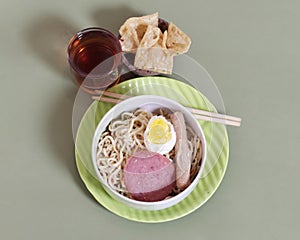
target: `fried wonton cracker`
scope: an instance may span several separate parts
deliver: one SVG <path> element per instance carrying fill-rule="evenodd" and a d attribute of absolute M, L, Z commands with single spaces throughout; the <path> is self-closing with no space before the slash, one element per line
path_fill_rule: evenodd
<path fill-rule="evenodd" d="M 162 34 L 161 32 L 160 37 L 157 44 L 163 48 L 167 48 L 166 44 L 167 38 L 167 31 L 166 31 Z"/>
<path fill-rule="evenodd" d="M 171 22 L 170 21 L 168 28 L 168 35 L 166 44 L 168 49 L 172 50 L 173 51 L 177 54 L 182 54 L 187 52 L 191 44 L 191 41 L 189 37 L 181 30 L 174 24 Z"/>
<path fill-rule="evenodd" d="M 166 23 L 165 28 L 159 28 L 159 24 L 158 13 L 154 13 L 154 14 L 138 17 L 129 18 L 121 27 L 119 31 L 120 35 L 120 41 L 123 51 L 126 52 L 136 53 L 134 63 L 134 67 L 138 69 L 161 73 L 171 74 L 173 66 L 173 56 L 187 52 L 191 44 L 190 38 L 173 23 Z"/>
<path fill-rule="evenodd" d="M 136 52 L 136 50 L 140 43 L 149 25 L 158 27 L 158 12 L 153 14 L 140 17 L 133 17 L 126 20 L 124 24 L 120 27 L 119 31 L 120 37 L 121 35 L 120 41 L 122 46 L 122 50 L 126 52 Z"/>
<path fill-rule="evenodd" d="M 166 38 L 167 34 L 165 31 L 164 35 L 159 28 L 149 25 L 139 46 L 136 53 L 134 65 L 136 68 L 160 73 L 171 74 L 173 66 L 173 52 L 169 51 L 166 47 Z"/>
<path fill-rule="evenodd" d="M 124 33 L 120 39 L 121 46 L 123 51 L 126 52 L 135 52 L 139 45 L 140 40 L 139 42 L 138 36 L 135 30 L 131 28 L 126 28 L 125 30 L 124 28 Z"/>
<path fill-rule="evenodd" d="M 139 69 L 146 70 L 159 73 L 170 74 L 172 73 L 173 65 L 173 53 L 168 50 L 169 49 L 157 47 L 147 48 L 141 48 L 139 47 L 136 53 L 135 59 L 134 66 Z"/>
<path fill-rule="evenodd" d="M 147 29 L 139 45 L 139 47 L 144 48 L 149 48 L 153 47 L 158 44 L 159 40 L 163 37 L 161 37 L 162 34 L 159 28 L 154 26 L 148 25 Z"/>

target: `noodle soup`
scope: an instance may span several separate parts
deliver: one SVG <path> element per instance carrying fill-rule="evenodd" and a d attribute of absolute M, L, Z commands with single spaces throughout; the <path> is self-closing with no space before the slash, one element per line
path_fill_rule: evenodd
<path fill-rule="evenodd" d="M 205 139 L 201 128 L 191 113 L 179 104 L 168 99 L 156 96 L 139 96 L 123 101 L 110 110 L 99 123 L 93 142 L 93 164 L 99 179 L 109 194 L 126 204 L 134 208 L 152 210 L 161 209 L 174 205 L 183 199 L 191 192 L 198 182 L 206 158 Z M 144 104 L 150 100 L 151 110 Z"/>

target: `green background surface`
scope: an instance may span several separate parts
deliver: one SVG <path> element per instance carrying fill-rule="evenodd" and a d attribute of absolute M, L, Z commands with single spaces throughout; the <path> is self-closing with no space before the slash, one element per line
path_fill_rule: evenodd
<path fill-rule="evenodd" d="M 299 235 L 300 210 L 299 206 L 300 198 L 299 188 L 300 172 L 299 146 L 300 140 L 299 115 L 300 89 L 300 27 L 300 2 L 295 0 L 282 1 L 278 0 L 172 1 L 97 0 L 33 1 L 2 0 L 0 11 L 1 42 L 0 47 L 0 97 L 1 120 L 0 129 L 1 136 L 0 187 L 0 215 L 1 237 L 5 239 L 157 239 L 271 239 L 296 239 Z M 72 109 L 77 90 L 70 75 L 65 55 L 65 48 L 71 35 L 78 30 L 91 26 L 102 26 L 116 32 L 121 23 L 129 16 L 156 12 L 165 18 L 173 21 L 192 37 L 192 44 L 189 55 L 203 65 L 214 79 L 223 97 L 228 114 L 240 116 L 244 119 L 241 128 L 228 127 L 230 147 L 229 162 L 225 176 L 219 188 L 209 201 L 192 214 L 171 222 L 156 224 L 137 223 L 118 217 L 99 205 L 85 188 L 77 173 L 74 157 L 74 144 L 72 134 Z"/>

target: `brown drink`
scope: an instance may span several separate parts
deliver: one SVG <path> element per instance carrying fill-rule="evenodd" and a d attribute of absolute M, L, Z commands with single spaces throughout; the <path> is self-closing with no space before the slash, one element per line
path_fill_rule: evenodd
<path fill-rule="evenodd" d="M 119 79 L 122 68 L 122 51 L 121 46 L 117 37 L 107 30 L 100 28 L 88 28 L 77 33 L 70 41 L 68 48 L 68 60 L 72 70 L 74 73 L 78 82 L 87 88 L 94 89 L 98 89 L 105 88 L 115 83 Z"/>

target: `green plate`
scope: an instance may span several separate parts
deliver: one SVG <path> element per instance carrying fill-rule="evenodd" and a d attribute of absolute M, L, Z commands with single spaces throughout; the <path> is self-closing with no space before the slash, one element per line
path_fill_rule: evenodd
<path fill-rule="evenodd" d="M 204 167 L 203 174 L 198 184 L 189 196 L 179 203 L 166 209 L 153 211 L 138 210 L 127 206 L 115 200 L 108 195 L 96 177 L 92 162 L 91 149 L 93 135 L 99 121 L 110 108 L 115 105 L 106 103 L 95 101 L 89 107 L 81 121 L 77 134 L 75 145 L 75 154 L 77 167 L 81 178 L 89 191 L 100 204 L 115 214 L 130 220 L 141 222 L 164 222 L 177 219 L 191 213 L 205 203 L 213 194 L 217 189 L 225 173 L 228 161 L 229 151 L 229 145 L 227 132 L 225 125 L 200 120 L 198 121 L 204 132 L 207 142 L 207 159 Z M 212 111 L 216 111 L 214 107 L 204 95 L 189 85 L 173 79 L 162 77 L 141 77 L 126 81 L 113 87 L 111 91 L 133 96 L 137 95 L 154 94 L 170 98 L 186 106 Z"/>

